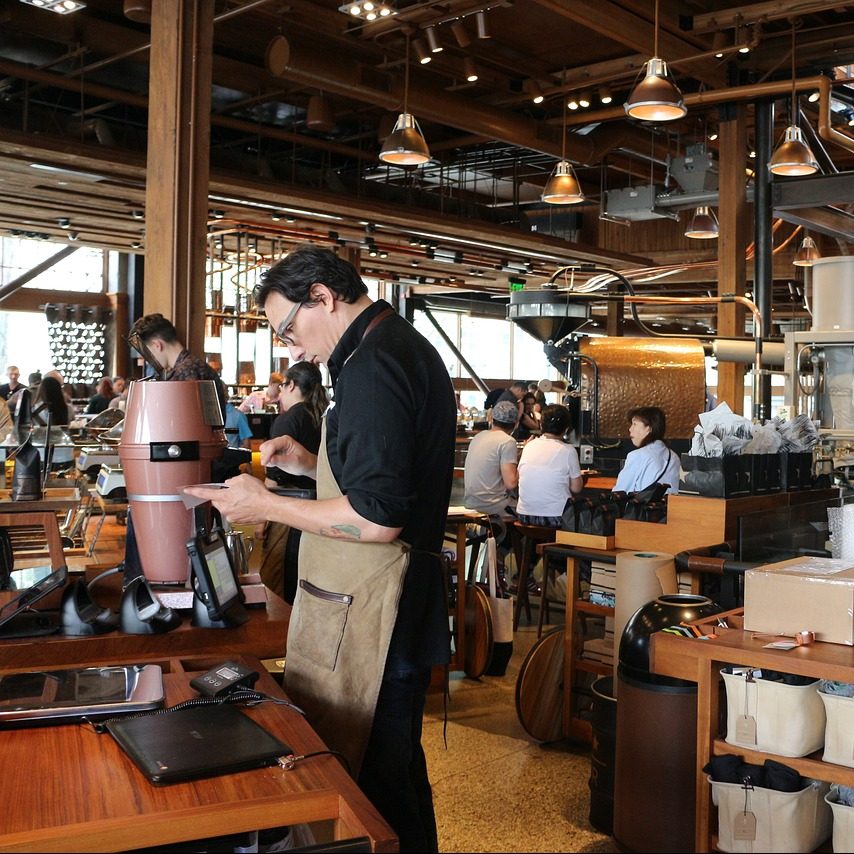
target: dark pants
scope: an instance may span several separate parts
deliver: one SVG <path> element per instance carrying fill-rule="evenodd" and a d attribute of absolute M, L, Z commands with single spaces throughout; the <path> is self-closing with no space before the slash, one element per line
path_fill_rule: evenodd
<path fill-rule="evenodd" d="M 421 744 L 422 722 L 426 693 L 431 677 L 430 667 L 386 672 L 380 690 L 371 736 L 358 780 L 358 785 L 399 837 L 400 852 L 438 852 L 436 825 L 425 757 Z"/>

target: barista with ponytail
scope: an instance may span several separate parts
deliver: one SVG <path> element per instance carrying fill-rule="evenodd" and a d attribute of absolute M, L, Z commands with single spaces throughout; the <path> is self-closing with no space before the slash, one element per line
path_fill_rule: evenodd
<path fill-rule="evenodd" d="M 279 397 L 282 413 L 277 416 L 271 428 L 271 438 L 287 435 L 293 438 L 313 454 L 317 454 L 320 446 L 322 418 L 329 402 L 319 368 L 311 362 L 304 361 L 293 364 L 285 373 Z M 267 522 L 256 527 L 255 537 L 264 541 L 262 565 L 260 571 L 264 584 L 292 605 L 295 596 L 297 580 L 297 565 L 300 531 L 281 524 Z M 316 489 L 316 481 L 310 477 L 294 475 L 275 467 L 266 467 L 267 488 Z"/>

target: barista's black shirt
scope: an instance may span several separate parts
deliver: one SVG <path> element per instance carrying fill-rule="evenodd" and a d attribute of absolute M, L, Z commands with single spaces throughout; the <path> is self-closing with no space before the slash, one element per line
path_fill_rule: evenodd
<path fill-rule="evenodd" d="M 452 480 L 457 409 L 449 374 L 436 350 L 408 321 L 393 313 L 362 337 L 372 318 L 390 306 L 381 300 L 368 307 L 347 329 L 332 354 L 328 363 L 334 391 L 334 403 L 327 415 L 327 450 L 334 477 L 356 511 L 368 520 L 384 526 L 402 528 L 400 538 L 413 546 L 389 653 L 388 667 L 421 667 L 449 661 L 450 650 L 447 608 L 440 559 Z"/>

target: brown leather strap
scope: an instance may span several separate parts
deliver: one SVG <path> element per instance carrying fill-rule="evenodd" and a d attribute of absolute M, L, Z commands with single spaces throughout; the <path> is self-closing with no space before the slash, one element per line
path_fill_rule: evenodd
<path fill-rule="evenodd" d="M 388 317 L 395 313 L 391 307 L 385 309 L 378 314 L 370 321 L 362 335 L 361 341 L 363 341 L 367 335 L 371 332 L 383 321 Z"/>

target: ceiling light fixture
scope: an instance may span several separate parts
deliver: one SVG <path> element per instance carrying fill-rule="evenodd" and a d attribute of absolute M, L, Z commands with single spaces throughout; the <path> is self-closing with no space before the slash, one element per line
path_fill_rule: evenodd
<path fill-rule="evenodd" d="M 719 224 L 713 209 L 705 205 L 700 205 L 695 209 L 685 233 L 686 237 L 697 239 L 713 239 L 719 237 Z"/>
<path fill-rule="evenodd" d="M 430 25 L 425 28 L 425 32 L 429 48 L 431 53 L 438 53 L 443 51 L 443 47 L 440 42 L 434 25 Z"/>
<path fill-rule="evenodd" d="M 463 23 L 462 19 L 457 19 L 450 24 L 450 28 L 459 47 L 464 48 L 468 47 L 471 43 L 471 39 Z"/>
<path fill-rule="evenodd" d="M 818 170 L 818 164 L 810 148 L 805 141 L 801 128 L 797 125 L 799 108 L 797 102 L 795 51 L 795 24 L 793 20 L 791 34 L 791 63 L 792 87 L 790 124 L 785 131 L 783 141 L 777 146 L 768 165 L 769 169 L 773 175 L 790 176 L 801 176 L 813 174 Z"/>
<path fill-rule="evenodd" d="M 420 64 L 424 64 L 425 65 L 432 61 L 432 56 L 427 47 L 422 39 L 416 38 L 412 44 L 418 58 Z M 408 43 L 408 36 L 407 38 L 407 45 Z M 407 48 L 407 55 L 408 53 L 408 46 Z"/>
<path fill-rule="evenodd" d="M 523 88 L 531 97 L 533 103 L 538 104 L 542 103 L 544 99 L 544 94 L 537 80 L 528 77 L 523 83 Z"/>
<path fill-rule="evenodd" d="M 715 58 L 721 58 L 724 56 L 724 50 L 727 46 L 727 38 L 726 33 L 722 30 L 720 30 L 715 32 L 713 36 L 712 49 L 715 50 Z"/>
<path fill-rule="evenodd" d="M 543 202 L 550 204 L 570 205 L 582 203 L 585 198 L 570 163 L 566 159 L 566 110 L 562 103 L 563 120 L 562 137 L 562 151 L 560 160 L 544 188 L 541 198 Z"/>
<path fill-rule="evenodd" d="M 86 4 L 77 0 L 20 0 L 20 2 L 60 14 L 68 14 L 85 8 Z"/>
<path fill-rule="evenodd" d="M 588 108 L 590 105 L 590 100 L 591 96 L 590 93 L 585 91 L 581 93 L 578 99 L 579 106 L 582 108 Z"/>
<path fill-rule="evenodd" d="M 576 96 L 572 94 L 569 98 L 566 105 L 569 109 L 574 111 L 579 109 L 579 102 Z"/>
<path fill-rule="evenodd" d="M 793 261 L 794 266 L 811 267 L 815 261 L 820 259 L 821 255 L 813 238 L 809 236 L 803 238 Z"/>
<path fill-rule="evenodd" d="M 392 165 L 404 167 L 413 167 L 422 165 L 430 160 L 430 153 L 426 142 L 414 116 L 408 112 L 409 70 L 409 56 L 410 34 L 406 33 L 406 54 L 404 88 L 403 111 L 399 116 L 393 130 L 384 142 L 379 155 L 380 161 Z"/>
<path fill-rule="evenodd" d="M 474 61 L 471 57 L 467 56 L 464 59 L 464 72 L 467 82 L 476 82 L 479 77 Z"/>
<path fill-rule="evenodd" d="M 346 3 L 338 7 L 339 11 L 353 18 L 370 22 L 397 14 L 397 10 L 392 2 L 379 2 L 379 0 L 365 0 L 365 2 L 356 2 Z"/>
<path fill-rule="evenodd" d="M 683 117 L 687 112 L 680 90 L 668 77 L 667 64 L 658 55 L 659 29 L 659 0 L 655 1 L 654 42 L 654 55 L 646 64 L 644 78 L 636 85 L 623 107 L 630 117 L 647 121 L 661 122 L 675 120 Z"/>
<path fill-rule="evenodd" d="M 607 86 L 602 86 L 599 90 L 599 98 L 601 103 L 606 105 L 612 103 L 613 97 L 610 88 Z"/>
<path fill-rule="evenodd" d="M 60 228 L 66 229 L 70 228 L 71 223 L 69 219 L 62 217 L 57 220 L 57 223 Z"/>
<path fill-rule="evenodd" d="M 492 37 L 488 29 L 486 15 L 484 11 L 480 11 L 476 13 L 477 37 L 480 39 L 488 39 Z"/>

